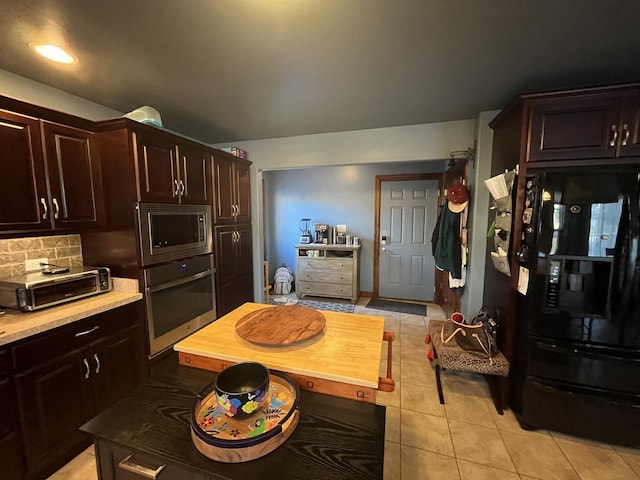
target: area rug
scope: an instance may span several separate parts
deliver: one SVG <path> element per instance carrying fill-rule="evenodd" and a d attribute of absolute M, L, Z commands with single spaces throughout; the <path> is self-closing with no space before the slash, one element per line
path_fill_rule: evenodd
<path fill-rule="evenodd" d="M 306 299 L 297 299 L 296 305 L 304 306 L 318 310 L 323 310 L 347 313 L 353 313 L 355 308 L 353 303 L 333 301 L 329 300 L 321 300 L 316 298 L 310 299 Z M 283 302 L 278 302 L 272 299 L 270 303 L 276 305 L 283 305 Z M 287 304 L 294 304 L 293 301 Z"/>
<path fill-rule="evenodd" d="M 377 298 L 372 298 L 367 305 L 367 308 L 383 310 L 416 315 L 426 316 L 426 305 L 407 302 L 393 301 L 385 300 Z"/>

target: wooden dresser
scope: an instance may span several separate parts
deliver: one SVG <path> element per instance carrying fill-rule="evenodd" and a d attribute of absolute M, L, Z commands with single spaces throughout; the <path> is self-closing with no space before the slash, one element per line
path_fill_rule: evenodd
<path fill-rule="evenodd" d="M 322 244 L 300 244 L 295 246 L 297 254 L 295 286 L 296 293 L 300 296 L 306 295 L 349 299 L 355 303 L 359 295 L 359 251 L 362 245 Z M 314 257 L 311 252 L 319 252 Z"/>

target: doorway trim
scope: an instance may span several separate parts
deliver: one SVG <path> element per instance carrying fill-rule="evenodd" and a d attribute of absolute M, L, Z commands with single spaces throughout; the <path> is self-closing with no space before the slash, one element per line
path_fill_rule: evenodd
<path fill-rule="evenodd" d="M 375 180 L 375 188 L 374 213 L 375 217 L 374 224 L 374 240 L 373 289 L 372 296 L 375 298 L 379 296 L 379 272 L 380 242 L 380 218 L 382 182 L 397 181 L 434 180 L 438 180 L 438 206 L 442 205 L 443 181 L 443 173 L 429 173 L 427 174 L 408 174 L 386 175 L 376 175 Z"/>

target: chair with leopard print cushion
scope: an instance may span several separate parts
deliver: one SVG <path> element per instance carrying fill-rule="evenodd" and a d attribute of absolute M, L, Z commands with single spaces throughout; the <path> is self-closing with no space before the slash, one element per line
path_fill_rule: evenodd
<path fill-rule="evenodd" d="M 499 414 L 503 414 L 504 401 L 502 393 L 501 383 L 506 381 L 509 373 L 509 363 L 505 356 L 500 352 L 492 357 L 491 361 L 486 357 L 464 349 L 455 342 L 443 343 L 442 339 L 452 334 L 456 326 L 449 320 L 445 321 L 439 320 L 429 320 L 428 334 L 424 342 L 431 345 L 427 357 L 434 369 L 440 404 L 445 404 L 440 375 L 441 369 L 472 372 L 482 374 L 488 382 L 496 409 Z"/>

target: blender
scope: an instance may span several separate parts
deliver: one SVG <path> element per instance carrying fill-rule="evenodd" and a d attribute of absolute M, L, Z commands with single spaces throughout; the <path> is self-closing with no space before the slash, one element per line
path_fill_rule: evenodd
<path fill-rule="evenodd" d="M 302 218 L 300 221 L 300 229 L 301 233 L 299 241 L 300 244 L 308 244 L 312 243 L 312 236 L 310 230 L 310 226 L 311 218 Z"/>

